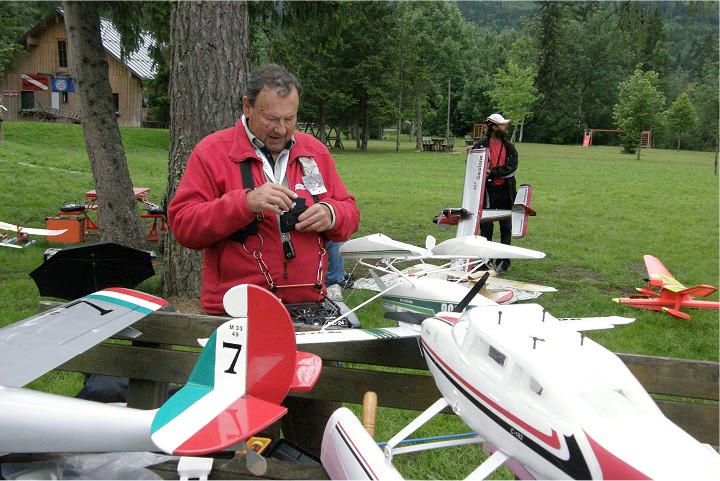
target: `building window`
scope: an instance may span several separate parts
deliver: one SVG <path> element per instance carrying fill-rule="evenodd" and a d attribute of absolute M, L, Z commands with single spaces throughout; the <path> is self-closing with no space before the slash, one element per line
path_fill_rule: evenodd
<path fill-rule="evenodd" d="M 21 109 L 24 110 L 34 109 L 35 103 L 34 91 L 21 91 Z"/>
<path fill-rule="evenodd" d="M 68 103 L 69 97 L 68 92 L 62 92 L 61 95 L 62 103 Z"/>
<path fill-rule="evenodd" d="M 58 43 L 58 64 L 60 68 L 68 68 L 67 49 L 67 42 L 64 40 L 60 40 L 56 43 Z"/>
<path fill-rule="evenodd" d="M 112 94 L 113 98 L 113 102 L 116 114 L 119 115 L 120 111 L 119 104 L 119 95 L 118 93 L 114 93 Z"/>

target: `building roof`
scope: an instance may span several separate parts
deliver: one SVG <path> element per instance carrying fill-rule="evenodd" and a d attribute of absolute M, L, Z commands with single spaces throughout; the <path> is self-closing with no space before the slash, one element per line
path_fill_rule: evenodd
<path fill-rule="evenodd" d="M 141 40 L 140 45 L 137 51 L 128 56 L 123 60 L 121 57 L 121 36 L 110 19 L 101 18 L 101 36 L 104 48 L 113 56 L 125 65 L 137 76 L 142 79 L 150 79 L 155 77 L 157 69 L 149 55 L 149 50 L 154 44 L 154 39 L 148 35 L 141 34 Z"/>
<path fill-rule="evenodd" d="M 138 50 L 128 56 L 124 59 L 121 58 L 121 36 L 111 20 L 105 18 L 101 18 L 101 37 L 104 49 L 134 73 L 133 74 L 142 79 L 150 79 L 155 77 L 157 69 L 149 55 L 149 49 L 154 45 L 155 41 L 150 35 L 141 34 L 141 41 Z M 55 11 L 39 22 L 19 39 L 19 43 L 26 45 L 27 38 L 42 31 L 51 19 L 57 14 L 64 17 L 64 13 L 62 7 L 56 7 Z"/>

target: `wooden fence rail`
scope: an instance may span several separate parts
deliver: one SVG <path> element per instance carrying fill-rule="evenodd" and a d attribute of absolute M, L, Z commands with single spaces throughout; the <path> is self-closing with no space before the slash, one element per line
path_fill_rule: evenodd
<path fill-rule="evenodd" d="M 157 407 L 166 400 L 168 383 L 185 383 L 199 355 L 197 339 L 209 337 L 217 326 L 226 321 L 227 317 L 194 315 L 157 311 L 132 326 L 143 334 L 134 341 L 112 341 L 101 344 L 61 366 L 61 370 L 130 377 L 129 406 L 148 409 Z M 325 361 L 341 361 L 342 367 L 332 363 L 324 367 L 319 381 L 311 392 L 294 394 L 298 396 L 360 404 L 366 391 L 376 391 L 380 406 L 423 411 L 440 396 L 418 347 L 417 339 L 409 338 L 379 339 L 349 343 L 307 344 L 302 346 L 302 350 L 317 354 Z M 671 420 L 702 442 L 717 446 L 719 421 L 719 363 L 626 354 L 618 355 L 653 397 L 660 408 Z M 56 307 L 58 303 L 41 302 L 41 310 Z"/>

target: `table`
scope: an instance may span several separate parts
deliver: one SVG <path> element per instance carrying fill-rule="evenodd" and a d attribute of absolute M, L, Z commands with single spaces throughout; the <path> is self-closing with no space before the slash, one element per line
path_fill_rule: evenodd
<path fill-rule="evenodd" d="M 432 137 L 431 139 L 433 143 L 433 150 L 436 151 L 442 151 L 446 150 L 447 146 L 447 139 L 443 137 Z"/>
<path fill-rule="evenodd" d="M 85 192 L 86 201 L 85 202 L 85 207 L 86 211 L 98 210 L 98 205 L 96 204 L 98 195 L 95 189 Z M 150 188 L 146 187 L 134 187 L 133 190 L 134 196 L 138 202 L 145 204 L 147 201 L 147 195 L 149 194 Z M 86 216 L 87 222 L 87 230 L 98 230 L 99 217 L 97 222 L 92 221 L 89 216 Z M 98 212 L 95 214 L 99 216 Z"/>
<path fill-rule="evenodd" d="M 158 241 L 158 228 L 157 224 L 159 220 L 161 223 L 160 231 L 167 231 L 166 217 L 164 213 L 159 213 L 152 211 L 140 215 L 144 219 L 149 218 L 154 219 L 147 237 L 147 241 Z M 148 209 L 152 209 L 156 210 L 160 207 L 149 201 L 147 197 L 150 191 L 150 187 L 133 187 L 133 194 L 136 200 Z M 98 196 L 95 189 L 85 192 L 86 202 L 85 200 L 85 211 L 98 210 L 97 201 Z M 87 215 L 87 230 L 94 230 L 98 229 L 97 223 L 93 222 Z"/>

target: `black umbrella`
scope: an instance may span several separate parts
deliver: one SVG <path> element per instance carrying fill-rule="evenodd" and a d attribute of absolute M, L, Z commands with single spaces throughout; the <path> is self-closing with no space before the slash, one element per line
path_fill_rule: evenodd
<path fill-rule="evenodd" d="M 155 274 L 150 252 L 136 249 L 113 243 L 102 242 L 90 245 L 67 247 L 58 251 L 32 272 L 30 274 L 38 287 L 41 295 L 73 300 L 108 287 L 122 287 L 131 288 Z"/>

